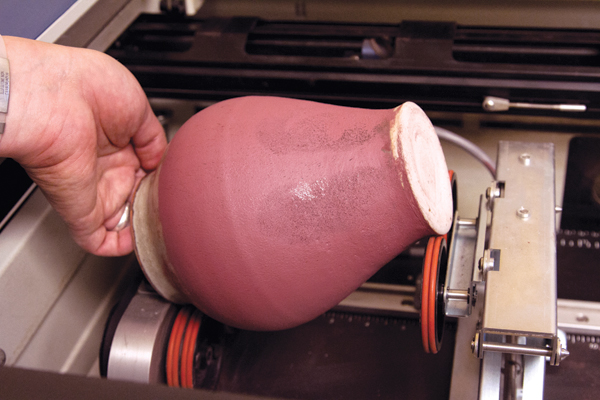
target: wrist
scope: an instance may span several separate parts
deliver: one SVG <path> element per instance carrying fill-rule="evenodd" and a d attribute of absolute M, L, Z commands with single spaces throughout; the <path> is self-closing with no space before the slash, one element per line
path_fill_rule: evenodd
<path fill-rule="evenodd" d="M 62 98 L 70 95 L 70 84 L 77 85 L 75 74 L 66 68 L 70 60 L 70 53 L 62 47 L 33 40 L 9 36 L 3 36 L 10 65 L 10 110 L 6 115 L 5 129 L 0 142 L 0 157 L 12 158 L 27 169 L 40 161 L 40 157 L 59 138 L 58 131 L 62 123 L 61 116 L 61 105 L 65 105 Z"/>
<path fill-rule="evenodd" d="M 5 44 L 1 34 L 0 37 L 0 141 L 5 130 L 6 116 L 7 118 L 9 100 L 10 86 L 10 71 L 8 58 Z"/>

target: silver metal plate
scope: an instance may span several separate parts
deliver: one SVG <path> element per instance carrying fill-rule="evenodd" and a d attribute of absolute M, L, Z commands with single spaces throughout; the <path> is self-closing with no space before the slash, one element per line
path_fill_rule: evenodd
<path fill-rule="evenodd" d="M 487 273 L 483 328 L 484 332 L 545 337 L 549 338 L 556 336 L 556 255 L 554 145 L 550 143 L 529 143 L 500 141 L 499 145 L 497 169 L 497 180 L 504 183 L 503 195 L 493 200 L 492 223 L 488 248 L 500 250 L 500 265 Z"/>

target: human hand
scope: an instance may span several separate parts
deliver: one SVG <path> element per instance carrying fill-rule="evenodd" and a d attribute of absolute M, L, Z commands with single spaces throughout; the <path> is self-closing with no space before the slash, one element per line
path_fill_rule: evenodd
<path fill-rule="evenodd" d="M 59 46 L 25 39 L 3 36 L 6 45 L 11 75 L 9 109 L 4 133 L 0 142 L 0 156 L 13 158 L 23 166 L 32 179 L 36 182 L 51 204 L 66 222 L 76 242 L 85 249 L 97 255 L 122 255 L 133 251 L 133 239 L 130 226 L 118 231 L 114 230 L 134 189 L 146 172 L 157 168 L 166 147 L 164 131 L 151 109 L 142 88 L 126 68 L 105 54 L 96 51 Z"/>

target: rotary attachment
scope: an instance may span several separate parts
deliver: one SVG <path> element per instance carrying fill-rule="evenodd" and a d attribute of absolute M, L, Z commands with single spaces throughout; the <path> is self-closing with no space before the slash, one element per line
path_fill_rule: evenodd
<path fill-rule="evenodd" d="M 484 376 L 493 376 L 491 369 L 502 369 L 502 354 L 513 357 L 536 357 L 555 366 L 570 354 L 561 342 L 557 328 L 556 259 L 556 238 L 554 190 L 554 149 L 551 143 L 499 142 L 496 179 L 480 199 L 479 213 L 476 219 L 463 219 L 455 212 L 452 230 L 444 237 L 430 237 L 425 254 L 421 289 L 417 288 L 416 298 L 420 293 L 421 307 L 420 311 L 423 345 L 426 352 L 437 353 L 446 317 L 460 317 L 459 328 L 467 326 L 473 338 L 470 343 L 457 344 L 483 361 Z"/>
<path fill-rule="evenodd" d="M 222 360 L 223 348 L 227 327 L 207 317 L 197 309 L 188 305 L 181 307 L 163 299 L 144 280 L 135 293 L 123 297 L 112 313 L 106 326 L 102 345 L 100 361 L 101 375 L 110 378 L 145 383 L 165 383 L 172 387 L 213 389 L 217 383 Z"/>

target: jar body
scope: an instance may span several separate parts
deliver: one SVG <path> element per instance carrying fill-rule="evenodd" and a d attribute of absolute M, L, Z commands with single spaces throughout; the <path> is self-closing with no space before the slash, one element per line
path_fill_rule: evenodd
<path fill-rule="evenodd" d="M 306 322 L 335 305 L 410 244 L 424 236 L 444 233 L 449 229 L 452 216 L 451 190 L 443 154 L 431 123 L 416 105 L 408 103 L 391 110 L 368 110 L 328 105 L 305 101 L 270 97 L 245 97 L 221 102 L 200 112 L 187 122 L 174 137 L 158 172 L 143 181 L 147 194 L 136 196 L 133 214 L 137 253 L 144 270 L 164 269 L 159 275 L 147 271 L 147 276 L 160 293 L 173 300 L 191 302 L 211 317 L 236 327 L 259 330 L 284 329 Z M 142 252 L 162 246 L 155 267 L 146 268 Z M 138 226 L 151 220 L 159 237 L 137 235 Z M 157 282 L 168 280 L 168 286 Z M 141 203 L 151 206 L 144 210 Z"/>

